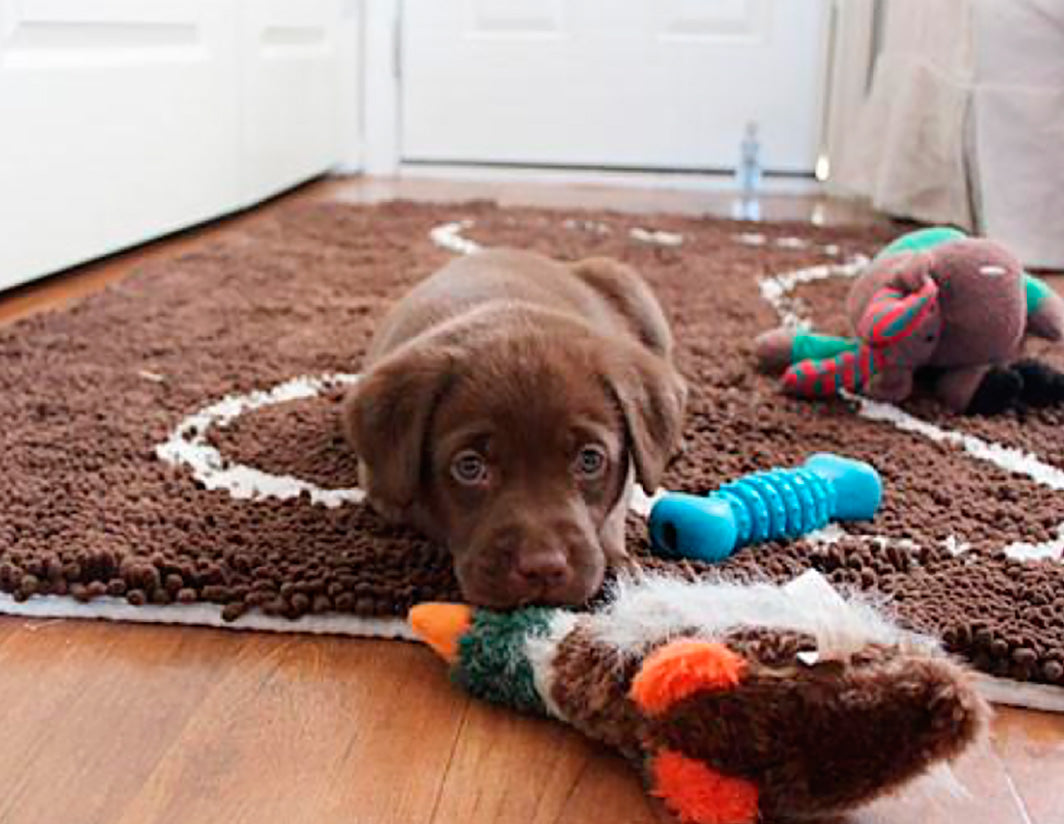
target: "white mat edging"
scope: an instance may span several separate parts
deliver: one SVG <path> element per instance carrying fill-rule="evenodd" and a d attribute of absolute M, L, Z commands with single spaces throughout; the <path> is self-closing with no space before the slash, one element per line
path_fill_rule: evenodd
<path fill-rule="evenodd" d="M 344 614 L 305 615 L 295 619 L 268 616 L 260 612 L 249 612 L 233 621 L 224 621 L 218 604 L 208 603 L 133 606 L 123 599 L 105 596 L 83 603 L 68 596 L 38 595 L 18 602 L 10 594 L 0 593 L 0 614 L 37 619 L 71 618 L 154 624 L 205 626 L 227 629 L 293 633 L 325 634 L 377 638 L 416 640 L 407 622 L 398 618 L 368 618 Z"/>
<path fill-rule="evenodd" d="M 978 673 L 975 680 L 975 688 L 987 701 L 996 704 L 1049 712 L 1064 713 L 1064 689 L 1052 685 L 1012 680 Z"/>

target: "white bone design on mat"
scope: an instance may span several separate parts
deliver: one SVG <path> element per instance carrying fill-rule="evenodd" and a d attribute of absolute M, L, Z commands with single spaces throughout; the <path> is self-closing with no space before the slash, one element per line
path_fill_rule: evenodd
<path fill-rule="evenodd" d="M 253 467 L 229 461 L 207 442 L 207 432 L 212 427 L 224 427 L 246 412 L 284 402 L 313 397 L 328 389 L 357 382 L 358 376 L 352 374 L 331 373 L 318 376 L 302 376 L 291 379 L 268 390 L 228 396 L 185 417 L 171 432 L 167 440 L 155 447 L 156 456 L 169 464 L 189 466 L 194 477 L 208 489 L 225 489 L 233 498 L 254 500 L 294 498 L 304 493 L 309 494 L 312 503 L 333 507 L 348 503 L 360 503 L 365 497 L 364 492 L 357 488 L 326 489 L 304 480 L 290 476 L 272 474 Z"/>
<path fill-rule="evenodd" d="M 462 236 L 461 231 L 470 228 L 474 225 L 474 221 L 467 219 L 444 224 L 433 228 L 430 232 L 430 238 L 437 246 L 459 254 L 472 254 L 482 248 L 479 244 Z"/>

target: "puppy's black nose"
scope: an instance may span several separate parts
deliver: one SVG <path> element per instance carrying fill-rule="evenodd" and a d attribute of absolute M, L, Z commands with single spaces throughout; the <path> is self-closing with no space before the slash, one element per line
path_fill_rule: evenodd
<path fill-rule="evenodd" d="M 514 571 L 524 586 L 543 591 L 548 591 L 563 586 L 568 583 L 572 576 L 572 571 L 565 553 L 561 548 L 545 547 L 519 552 L 514 563 Z"/>

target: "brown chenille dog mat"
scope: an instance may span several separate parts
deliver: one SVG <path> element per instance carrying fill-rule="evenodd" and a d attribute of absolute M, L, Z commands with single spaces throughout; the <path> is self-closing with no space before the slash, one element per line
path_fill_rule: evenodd
<path fill-rule="evenodd" d="M 743 549 L 723 569 L 783 580 L 813 566 L 837 583 L 879 592 L 908 626 L 934 633 L 989 674 L 1064 686 L 1064 411 L 1050 411 L 983 421 L 952 417 L 924 399 L 899 410 L 843 402 L 817 403 L 782 398 L 773 378 L 755 373 L 750 342 L 785 315 L 808 317 L 825 329 L 837 328 L 846 283 L 837 265 L 874 251 L 890 237 L 884 229 L 843 230 L 678 217 L 504 209 L 485 203 L 430 205 L 397 202 L 371 207 L 338 204 L 286 206 L 232 231 L 226 240 L 145 270 L 66 311 L 40 315 L 0 330 L 0 611 L 28 614 L 95 614 L 131 618 L 401 634 L 401 616 L 414 601 L 459 597 L 445 555 L 407 531 L 386 526 L 358 502 L 353 463 L 338 434 L 334 417 L 343 386 L 357 371 L 375 321 L 408 286 L 472 244 L 522 246 L 563 258 L 610 254 L 637 266 L 656 288 L 676 329 L 680 367 L 692 384 L 686 450 L 665 479 L 669 488 L 703 491 L 744 472 L 798 462 L 815 450 L 835 450 L 874 462 L 886 482 L 885 502 L 877 521 L 837 530 L 832 540 Z M 642 520 L 631 517 L 630 544 L 645 552 Z M 1043 346 L 1034 349 L 1062 367 L 1064 356 Z"/>

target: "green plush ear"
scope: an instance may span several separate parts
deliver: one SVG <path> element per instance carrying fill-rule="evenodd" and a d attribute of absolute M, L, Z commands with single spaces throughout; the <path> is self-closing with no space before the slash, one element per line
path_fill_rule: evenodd
<path fill-rule="evenodd" d="M 1024 283 L 1026 298 L 1027 312 L 1029 316 L 1039 310 L 1041 303 L 1055 291 L 1043 280 L 1024 272 Z"/>
<path fill-rule="evenodd" d="M 943 244 L 966 238 L 966 233 L 951 227 L 930 227 L 910 232 L 897 238 L 885 247 L 876 255 L 876 259 L 887 257 L 901 252 L 918 252 L 925 251 Z"/>

